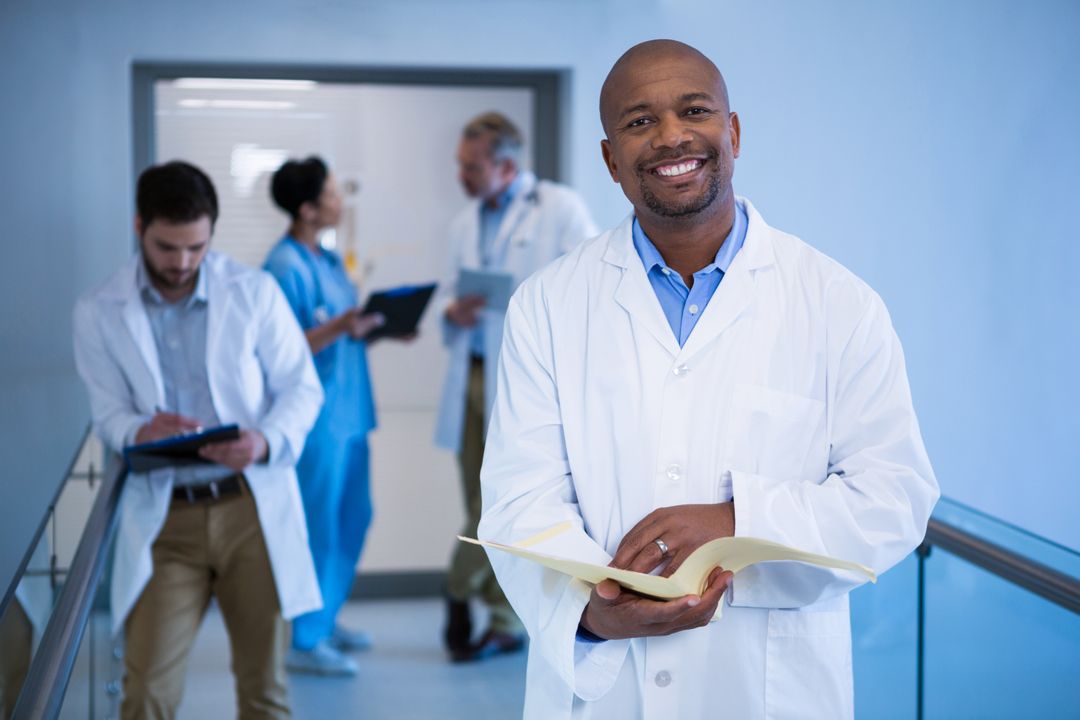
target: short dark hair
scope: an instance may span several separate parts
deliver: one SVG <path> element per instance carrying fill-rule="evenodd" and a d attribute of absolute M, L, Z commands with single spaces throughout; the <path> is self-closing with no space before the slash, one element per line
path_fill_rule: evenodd
<path fill-rule="evenodd" d="M 193 222 L 205 215 L 209 217 L 213 228 L 219 213 L 218 198 L 212 182 L 205 173 L 193 165 L 182 161 L 173 161 L 146 169 L 139 177 L 137 184 L 137 213 L 144 228 L 157 219 L 176 224 Z"/>
<path fill-rule="evenodd" d="M 317 203 L 325 185 L 329 171 L 324 161 L 316 156 L 311 156 L 304 160 L 288 160 L 274 173 L 271 183 L 271 194 L 275 203 L 295 220 L 299 217 L 301 207 L 305 202 Z"/>

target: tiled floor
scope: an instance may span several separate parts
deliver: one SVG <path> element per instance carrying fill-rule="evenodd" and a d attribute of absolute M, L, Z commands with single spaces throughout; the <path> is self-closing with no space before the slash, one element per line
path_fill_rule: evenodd
<path fill-rule="evenodd" d="M 354 655 L 361 669 L 358 678 L 346 679 L 291 676 L 290 691 L 294 717 L 299 719 L 360 718 L 364 720 L 484 719 L 521 718 L 524 690 L 525 653 L 495 658 L 478 664 L 450 665 L 440 643 L 443 607 L 439 599 L 351 602 L 340 616 L 347 627 L 368 629 L 376 643 L 372 650 Z M 234 717 L 234 697 L 226 636 L 219 614 L 210 612 L 194 645 L 189 665 L 186 690 L 178 720 L 213 720 Z"/>

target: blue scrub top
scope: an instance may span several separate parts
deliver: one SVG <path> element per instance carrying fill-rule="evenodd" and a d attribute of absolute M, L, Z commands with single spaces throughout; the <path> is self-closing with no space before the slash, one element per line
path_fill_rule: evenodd
<path fill-rule="evenodd" d="M 263 268 L 276 278 L 304 332 L 322 324 L 357 304 L 356 289 L 348 278 L 341 257 L 330 251 L 314 252 L 290 236 L 286 236 L 272 249 Z M 314 355 L 314 362 L 326 396 L 316 427 L 328 427 L 338 434 L 365 434 L 376 427 L 375 411 L 366 356 L 366 342 L 343 336 Z"/>

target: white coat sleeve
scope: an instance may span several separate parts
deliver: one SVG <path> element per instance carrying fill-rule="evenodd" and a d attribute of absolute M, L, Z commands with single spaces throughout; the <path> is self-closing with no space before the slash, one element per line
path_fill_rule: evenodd
<path fill-rule="evenodd" d="M 271 402 L 257 424 L 269 446 L 268 464 L 279 466 L 294 466 L 301 455 L 306 438 L 317 417 L 323 401 L 323 391 L 312 360 L 308 344 L 300 327 L 277 282 L 269 274 L 261 273 L 257 290 L 259 297 L 255 305 L 262 310 L 255 350 L 264 374 L 265 391 Z"/>
<path fill-rule="evenodd" d="M 834 305 L 833 315 L 852 319 L 829 324 L 836 341 L 830 339 L 827 354 L 827 423 L 830 448 L 827 475 L 823 482 L 792 482 L 740 472 L 731 472 L 736 518 L 736 535 L 757 537 L 867 565 L 880 574 L 901 560 L 921 542 L 939 492 L 913 409 L 902 350 L 882 300 L 872 292 L 855 306 L 861 313 L 851 313 L 853 299 L 844 297 L 845 311 Z M 796 563 L 755 564 L 739 573 L 732 584 L 731 605 L 774 608 L 798 608 L 841 595 L 864 581 L 863 576 Z"/>
<path fill-rule="evenodd" d="M 92 419 L 95 432 L 112 451 L 121 452 L 125 446 L 134 444 L 136 435 L 140 427 L 151 420 L 150 416 L 139 413 L 131 386 L 124 375 L 120 364 L 113 355 L 102 331 L 96 302 L 93 296 L 85 296 L 78 301 L 73 312 L 74 350 L 76 368 L 88 392 Z"/>
<path fill-rule="evenodd" d="M 527 282 L 513 297 L 508 310 L 499 363 L 496 395 L 481 474 L 483 512 L 478 531 L 480 538 L 509 544 L 517 542 L 569 520 L 572 529 L 560 536 L 561 554 L 600 564 L 608 564 L 611 556 L 585 533 L 564 442 L 557 388 L 553 378 L 550 338 L 535 283 Z M 534 563 L 493 550 L 488 553 L 501 587 L 531 636 L 532 653 L 538 653 L 578 695 L 587 700 L 595 699 L 612 687 L 630 645 L 628 640 L 608 641 L 583 650 L 575 640 L 580 618 L 591 592 L 589 585 Z"/>

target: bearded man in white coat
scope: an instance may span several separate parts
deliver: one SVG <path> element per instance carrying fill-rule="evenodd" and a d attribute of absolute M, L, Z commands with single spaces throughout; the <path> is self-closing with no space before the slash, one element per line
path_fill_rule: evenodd
<path fill-rule="evenodd" d="M 669 575 L 703 543 L 725 536 L 756 537 L 886 570 L 919 544 L 939 493 L 913 411 L 901 348 L 880 297 L 847 270 L 798 239 L 768 226 L 749 201 L 734 194 L 731 181 L 741 131 L 720 72 L 702 53 L 675 41 L 651 41 L 631 48 L 612 68 L 601 93 L 602 151 L 608 170 L 633 205 L 633 214 L 619 227 L 582 245 L 526 281 L 513 297 L 507 316 L 495 404 L 482 473 L 484 508 L 479 537 L 511 544 L 566 522 L 571 530 L 532 548 L 595 563 Z M 848 572 L 791 562 L 761 563 L 732 574 L 715 567 L 702 593 L 664 602 L 642 597 L 607 580 L 595 586 L 492 550 L 497 577 L 530 634 L 526 718 L 850 718 L 854 715 L 848 592 L 862 580 Z M 722 601 L 722 618 L 710 623 Z"/>
<path fill-rule="evenodd" d="M 105 283 L 79 300 L 74 315 L 76 366 L 88 390 L 95 430 L 113 451 L 224 423 L 240 425 L 239 439 L 203 446 L 202 465 L 166 468 L 127 476 L 120 502 L 111 598 L 114 630 L 125 629 L 122 718 L 173 718 L 180 702 L 188 652 L 212 596 L 217 599 L 230 640 L 238 708 L 220 713 L 245 718 L 289 718 L 284 662 L 289 618 L 322 607 L 294 467 L 322 402 L 322 392 L 304 336 L 277 283 L 268 275 L 208 250 L 219 207 L 211 179 L 188 163 L 173 162 L 147 169 L 138 179 L 136 228 L 141 250 Z"/>
<path fill-rule="evenodd" d="M 474 538 L 481 511 L 480 468 L 504 319 L 504 308 L 486 305 L 482 295 L 456 293 L 459 272 L 464 269 L 509 275 L 514 287 L 536 270 L 597 232 L 584 202 L 571 188 L 541 179 L 521 168 L 522 136 L 515 124 L 502 114 L 491 112 L 474 117 L 464 128 L 458 148 L 459 180 L 472 202 L 452 221 L 450 262 L 441 300 L 443 335 L 450 357 L 437 420 L 436 444 L 459 454 L 466 519 L 462 533 Z M 475 546 L 456 546 L 447 576 L 447 623 L 444 638 L 453 662 L 475 660 L 522 648 L 524 636 L 521 624 L 506 599 L 482 550 Z M 474 641 L 469 606 L 470 597 L 485 603 L 491 623 Z"/>

